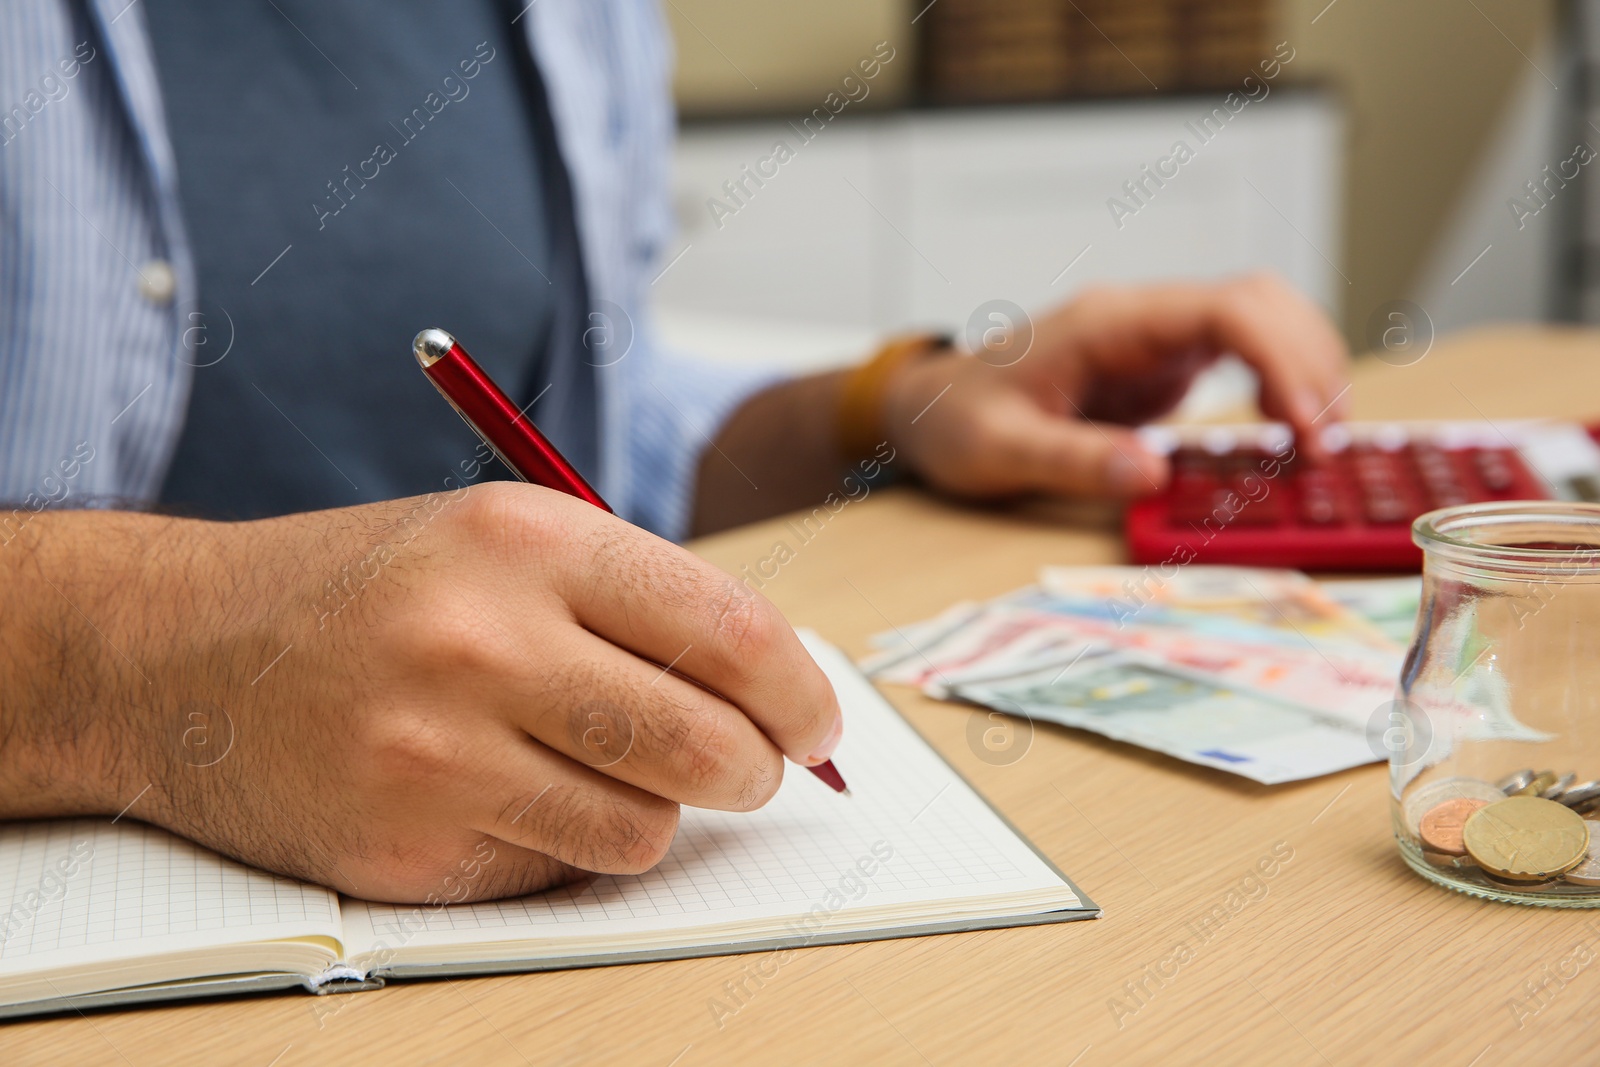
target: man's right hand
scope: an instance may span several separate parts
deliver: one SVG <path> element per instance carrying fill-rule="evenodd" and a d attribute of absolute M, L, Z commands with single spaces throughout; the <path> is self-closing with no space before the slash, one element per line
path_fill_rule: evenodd
<path fill-rule="evenodd" d="M 693 555 L 580 501 L 533 486 L 496 482 L 449 494 L 247 523 L 219 524 L 110 512 L 44 513 L 0 549 L 0 818 L 119 813 L 158 824 L 236 859 L 372 900 L 403 901 L 482 899 L 534 891 L 586 873 L 637 873 L 659 862 L 675 835 L 679 804 L 738 811 L 760 807 L 779 788 L 784 756 L 809 765 L 829 757 L 843 727 L 834 691 L 777 610 L 761 596 Z"/>

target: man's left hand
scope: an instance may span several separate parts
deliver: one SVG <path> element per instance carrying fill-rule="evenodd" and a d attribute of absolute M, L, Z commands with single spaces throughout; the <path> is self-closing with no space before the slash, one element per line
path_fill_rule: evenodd
<path fill-rule="evenodd" d="M 1159 491 L 1169 478 L 1167 459 L 1146 450 L 1130 428 L 1169 413 L 1185 395 L 1197 374 L 1225 353 L 1236 353 L 1260 379 L 1259 405 L 1265 415 L 1288 423 L 1311 456 L 1319 453 L 1315 426 L 1342 416 L 1349 353 L 1330 321 L 1315 305 L 1272 275 L 1255 274 L 1221 282 L 1091 289 L 1034 323 L 1026 354 L 954 354 L 923 360 L 900 372 L 889 388 L 884 412 L 890 439 L 924 480 L 943 491 L 970 497 L 995 497 L 1034 492 L 1080 497 L 1128 498 Z"/>

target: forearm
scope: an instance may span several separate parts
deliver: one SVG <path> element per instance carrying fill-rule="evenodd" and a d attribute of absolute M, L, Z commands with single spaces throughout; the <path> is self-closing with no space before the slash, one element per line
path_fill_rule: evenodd
<path fill-rule="evenodd" d="M 178 615 L 157 599 L 151 575 L 176 563 L 163 557 L 165 536 L 177 520 L 137 514 L 98 511 L 45 513 L 0 529 L 0 773 L 0 819 L 85 814 L 115 814 L 152 775 L 135 754 L 146 749 L 150 708 L 171 689 L 159 665 L 148 661 L 150 649 L 165 644 Z"/>
<path fill-rule="evenodd" d="M 754 395 L 732 414 L 699 460 L 691 533 L 701 535 L 798 509 L 822 500 L 829 492 L 836 491 L 849 461 L 838 452 L 838 415 L 840 394 L 847 372 L 835 371 L 788 381 Z"/>

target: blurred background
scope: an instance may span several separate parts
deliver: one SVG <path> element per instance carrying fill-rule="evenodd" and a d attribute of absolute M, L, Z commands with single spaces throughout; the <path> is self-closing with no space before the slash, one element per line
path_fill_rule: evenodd
<path fill-rule="evenodd" d="M 1592 0 L 1015 0 L 663 0 L 678 49 L 679 142 L 674 185 L 679 234 L 652 289 L 668 339 L 719 358 L 816 367 L 858 359 L 883 332 L 910 327 L 963 330 L 1003 300 L 1035 312 L 1094 282 L 1218 276 L 1262 266 L 1278 271 L 1326 307 L 1357 350 L 1371 348 L 1402 305 L 1412 329 L 1447 332 L 1490 321 L 1600 318 L 1600 285 L 1588 247 L 1600 238 L 1600 205 L 1587 163 L 1600 143 L 1600 108 L 1591 113 L 1587 53 L 1600 53 Z"/>

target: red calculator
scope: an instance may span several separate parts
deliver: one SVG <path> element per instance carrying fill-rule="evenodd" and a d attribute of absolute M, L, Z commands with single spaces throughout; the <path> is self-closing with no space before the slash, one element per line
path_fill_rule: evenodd
<path fill-rule="evenodd" d="M 1413 519 L 1436 508 L 1486 501 L 1521 499 L 1600 500 L 1600 428 L 1559 421 L 1469 422 L 1344 423 L 1322 431 L 1329 459 L 1314 465 L 1296 452 L 1291 432 L 1282 424 L 1144 428 L 1140 433 L 1148 448 L 1169 456 L 1173 477 L 1165 492 L 1132 504 L 1126 514 L 1125 535 L 1133 562 L 1149 564 L 1200 562 L 1322 570 L 1417 570 L 1422 556 L 1410 539 Z"/>

